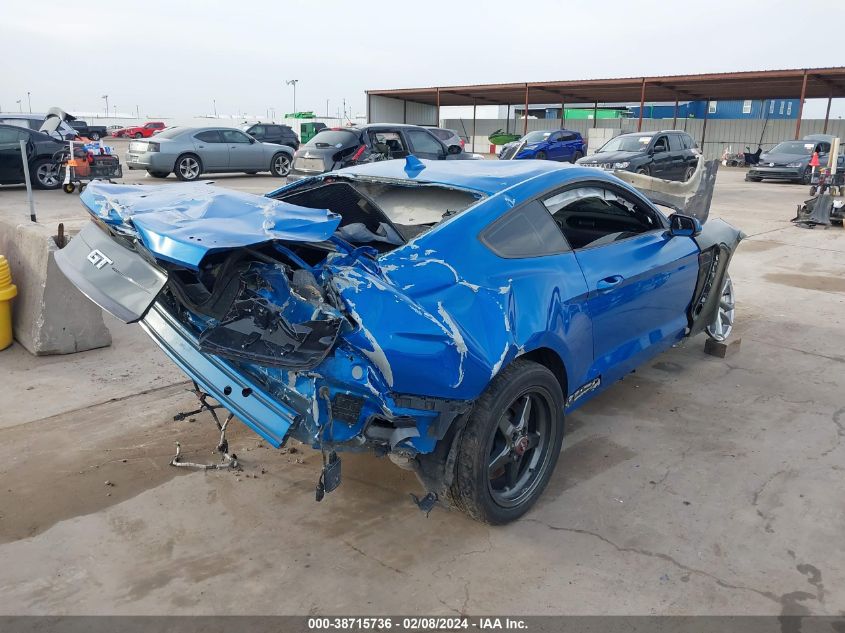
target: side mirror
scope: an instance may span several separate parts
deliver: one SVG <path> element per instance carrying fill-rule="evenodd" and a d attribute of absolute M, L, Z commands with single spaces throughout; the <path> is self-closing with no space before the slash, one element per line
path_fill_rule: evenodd
<path fill-rule="evenodd" d="M 694 217 L 675 213 L 670 216 L 670 232 L 672 236 L 681 236 L 694 237 L 700 234 L 702 230 L 702 226 L 699 220 Z"/>
<path fill-rule="evenodd" d="M 256 139 L 253 137 L 249 137 L 249 141 L 251 145 L 252 144 L 256 143 Z"/>
<path fill-rule="evenodd" d="M 462 148 L 458 145 L 450 145 L 448 149 L 448 153 L 454 155 L 462 153 Z"/>

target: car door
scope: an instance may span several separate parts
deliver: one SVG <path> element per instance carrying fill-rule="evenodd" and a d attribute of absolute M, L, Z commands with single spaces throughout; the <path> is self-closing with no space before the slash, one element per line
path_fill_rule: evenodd
<path fill-rule="evenodd" d="M 671 169 L 669 178 L 673 180 L 682 180 L 688 164 L 685 156 L 686 152 L 680 135 L 676 133 L 671 133 L 667 135 L 668 139 Z"/>
<path fill-rule="evenodd" d="M 404 131 L 410 150 L 416 157 L 427 159 L 436 160 L 445 158 L 447 154 L 445 145 L 430 133 L 423 129 L 408 129 Z"/>
<path fill-rule="evenodd" d="M 229 168 L 229 150 L 228 145 L 221 136 L 219 130 L 205 130 L 194 135 L 194 144 L 202 162 L 205 171 L 224 171 Z"/>
<path fill-rule="evenodd" d="M 563 155 L 561 159 L 570 162 L 574 162 L 576 152 L 581 150 L 582 145 L 578 135 L 572 132 L 563 132 L 561 138 L 563 149 Z"/>
<path fill-rule="evenodd" d="M 241 131 L 232 129 L 221 129 L 220 132 L 229 149 L 229 168 L 234 171 L 247 170 L 267 170 L 269 166 L 269 161 L 265 159 L 262 145 L 252 139 Z"/>
<path fill-rule="evenodd" d="M 548 159 L 559 161 L 564 159 L 564 144 L 562 141 L 562 136 L 561 132 L 558 131 L 552 132 L 546 140 L 546 147 L 545 151 Z"/>
<path fill-rule="evenodd" d="M 650 149 L 652 156 L 652 162 L 651 175 L 659 178 L 672 179 L 672 158 L 669 149 L 669 143 L 666 134 L 655 136 Z"/>
<path fill-rule="evenodd" d="M 668 230 L 668 223 L 648 202 L 626 189 L 602 182 L 585 182 L 567 188 L 544 199 L 544 203 L 574 250 L 588 287 L 587 307 L 593 326 L 594 359 L 590 377 L 609 382 L 620 378 L 650 357 L 668 347 L 683 334 L 687 325 L 686 311 L 693 296 L 698 272 L 698 247 L 691 237 L 673 237 Z"/>
<path fill-rule="evenodd" d="M 23 182 L 24 178 L 22 156 L 20 144 L 21 139 L 28 140 L 28 134 L 26 130 L 9 127 L 0 127 L 0 182 L 15 183 Z"/>

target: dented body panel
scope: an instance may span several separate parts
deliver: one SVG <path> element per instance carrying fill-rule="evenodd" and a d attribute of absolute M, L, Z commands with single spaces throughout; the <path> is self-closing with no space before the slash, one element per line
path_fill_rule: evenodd
<path fill-rule="evenodd" d="M 650 205 L 636 189 L 603 171 L 542 161 L 384 161 L 298 181 L 262 197 L 222 190 L 209 184 L 151 186 L 90 185 L 82 197 L 103 232 L 143 260 L 168 276 L 164 288 L 142 315 L 141 325 L 190 377 L 275 447 L 292 437 L 315 446 L 373 450 L 410 456 L 431 453 L 503 368 L 522 355 L 559 359 L 554 365 L 570 410 L 578 406 L 630 370 L 689 333 L 701 278 L 701 245 L 717 242 L 732 250 L 742 236 L 729 225 L 714 224 L 696 239 L 671 235 L 664 215 L 654 230 L 600 249 L 562 250 L 542 256 L 502 258 L 479 237 L 491 223 L 559 187 L 574 183 L 607 183 Z M 79 261 L 56 255 L 60 266 L 78 285 L 121 284 L 119 265 L 96 270 Z M 418 222 L 433 209 L 401 202 L 422 194 L 424 188 L 437 188 L 451 207 L 437 210 L 437 220 Z M 601 284 L 615 274 L 626 281 L 610 291 Z M 311 193 L 326 206 L 303 206 Z M 91 292 L 91 298 L 110 309 L 103 297 Z M 352 242 L 363 234 L 368 243 Z"/>

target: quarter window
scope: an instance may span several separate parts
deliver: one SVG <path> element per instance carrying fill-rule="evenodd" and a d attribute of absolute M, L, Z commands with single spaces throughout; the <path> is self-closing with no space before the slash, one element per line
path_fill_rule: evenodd
<path fill-rule="evenodd" d="M 570 250 L 560 231 L 542 202 L 535 200 L 509 212 L 497 220 L 484 231 L 481 237 L 482 241 L 501 258 L 531 258 L 561 253 Z"/>
<path fill-rule="evenodd" d="M 641 203 L 607 188 L 599 186 L 583 186 L 554 194 L 544 199 L 543 203 L 563 233 L 569 244 L 575 249 L 598 246 L 629 238 L 641 233 L 657 229 L 662 227 L 653 211 Z"/>

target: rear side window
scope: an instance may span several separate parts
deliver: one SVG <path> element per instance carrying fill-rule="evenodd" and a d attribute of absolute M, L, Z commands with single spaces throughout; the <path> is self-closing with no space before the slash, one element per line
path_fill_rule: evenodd
<path fill-rule="evenodd" d="M 434 154 L 442 153 L 443 151 L 441 144 L 427 132 L 422 130 L 408 130 L 406 133 L 413 151 L 418 152 Z"/>
<path fill-rule="evenodd" d="M 195 137 L 196 139 L 204 142 L 215 143 L 222 143 L 218 130 L 208 130 L 196 134 Z"/>
<path fill-rule="evenodd" d="M 669 134 L 668 137 L 669 138 L 670 150 L 675 151 L 679 151 L 685 149 L 681 136 L 677 134 Z"/>
<path fill-rule="evenodd" d="M 530 258 L 561 253 L 570 250 L 560 230 L 543 204 L 535 200 L 504 215 L 488 227 L 481 235 L 481 241 L 502 258 Z"/>
<path fill-rule="evenodd" d="M 569 132 L 563 132 L 565 133 L 561 133 L 561 141 L 572 141 L 577 139 L 577 138 L 576 134 Z"/>
<path fill-rule="evenodd" d="M 680 134 L 685 149 L 692 149 L 696 147 L 695 142 L 692 137 L 688 134 Z"/>
<path fill-rule="evenodd" d="M 452 134 L 449 130 L 434 128 L 429 131 L 441 140 L 446 140 L 451 138 Z"/>

